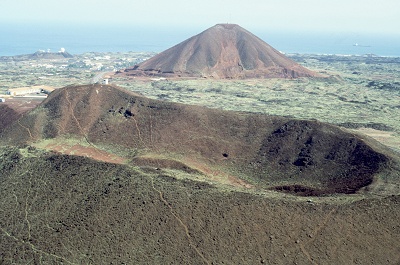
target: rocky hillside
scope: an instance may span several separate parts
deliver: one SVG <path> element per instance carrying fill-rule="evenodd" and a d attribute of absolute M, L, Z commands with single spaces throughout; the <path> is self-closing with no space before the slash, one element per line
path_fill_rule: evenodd
<path fill-rule="evenodd" d="M 244 185 L 295 193 L 302 195 L 314 195 L 338 193 L 356 193 L 359 189 L 369 186 L 379 175 L 393 176 L 392 166 L 397 165 L 397 156 L 389 150 L 369 139 L 362 139 L 337 127 L 316 121 L 293 120 L 287 118 L 249 113 L 232 112 L 154 100 L 111 86 L 89 85 L 83 86 L 66 87 L 52 93 L 39 107 L 5 129 L 1 135 L 4 143 L 12 144 L 38 143 L 52 139 L 67 138 L 83 139 L 91 148 L 104 147 L 107 152 L 110 147 L 132 154 L 130 156 L 122 155 L 134 164 L 158 167 L 169 167 L 201 173 L 209 177 L 215 176 L 233 179 Z M 62 148 L 56 144 L 51 147 L 58 150 Z"/>
<path fill-rule="evenodd" d="M 346 196 L 305 198 L 277 197 L 275 193 L 256 193 L 223 189 L 209 183 L 176 178 L 174 171 L 157 170 L 149 167 L 141 168 L 100 162 L 77 156 L 69 156 L 43 152 L 32 147 L 22 148 L 0 147 L 0 264 L 235 264 L 399 264 L 400 216 L 400 199 L 398 195 L 363 198 Z"/>

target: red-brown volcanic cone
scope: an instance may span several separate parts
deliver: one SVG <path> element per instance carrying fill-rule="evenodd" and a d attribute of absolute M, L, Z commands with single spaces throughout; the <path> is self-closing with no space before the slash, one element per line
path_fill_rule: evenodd
<path fill-rule="evenodd" d="M 127 69 L 128 75 L 182 76 L 187 77 L 239 78 L 285 78 L 308 77 L 318 76 L 318 74 L 305 68 L 288 58 L 284 55 L 253 34 L 239 26 L 234 24 L 218 24 L 201 33 L 188 39 L 136 66 L 132 69 Z"/>
<path fill-rule="evenodd" d="M 212 175 L 210 169 L 214 168 L 233 176 L 242 176 L 262 187 L 305 195 L 313 195 L 337 193 L 353 193 L 364 187 L 369 186 L 384 170 L 386 178 L 398 178 L 397 167 L 398 155 L 370 140 L 364 139 L 331 125 L 315 121 L 295 120 L 277 116 L 227 111 L 149 99 L 117 87 L 97 85 L 64 87 L 55 91 L 35 109 L 6 127 L 0 133 L 0 143 L 4 145 L 22 145 L 26 143 L 36 143 L 46 139 L 67 138 L 83 139 L 93 148 L 97 146 L 106 146 L 134 152 L 134 163 L 145 166 L 170 167 L 190 172 L 200 171 Z"/>

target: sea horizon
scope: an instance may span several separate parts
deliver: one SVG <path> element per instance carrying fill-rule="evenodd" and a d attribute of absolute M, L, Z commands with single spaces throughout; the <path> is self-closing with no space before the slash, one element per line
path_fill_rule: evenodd
<path fill-rule="evenodd" d="M 179 29 L 145 28 L 125 25 L 125 26 L 83 26 L 75 25 L 63 26 L 43 24 L 28 25 L 22 24 L 5 26 L 0 29 L 1 40 L 0 45 L 0 56 L 12 56 L 28 54 L 32 54 L 40 50 L 57 52 L 62 48 L 72 54 L 82 54 L 88 52 L 161 52 L 199 33 L 205 29 L 190 28 Z M 301 32 L 295 31 L 284 32 L 264 29 L 260 28 L 251 32 L 276 49 L 284 53 L 350 55 L 362 55 L 371 54 L 384 57 L 400 57 L 400 36 L 395 36 L 379 34 L 371 34 L 350 32 L 342 33 Z"/>

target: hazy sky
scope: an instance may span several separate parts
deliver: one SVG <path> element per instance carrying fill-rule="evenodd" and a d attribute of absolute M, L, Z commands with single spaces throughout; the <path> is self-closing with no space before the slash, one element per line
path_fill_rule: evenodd
<path fill-rule="evenodd" d="M 236 23 L 251 31 L 260 29 L 271 30 L 282 30 L 319 31 L 373 33 L 379 32 L 400 35 L 400 0 L 274 0 L 203 0 L 199 1 L 179 0 L 119 0 L 115 1 L 107 0 L 0 0 L 0 7 L 1 13 L 0 22 L 19 22 L 28 23 L 32 22 L 69 23 L 98 24 L 143 26 L 205 29 L 215 24 L 223 22 Z"/>

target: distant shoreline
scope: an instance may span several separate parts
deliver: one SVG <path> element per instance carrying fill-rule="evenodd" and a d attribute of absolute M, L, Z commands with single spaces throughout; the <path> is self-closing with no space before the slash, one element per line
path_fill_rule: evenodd
<path fill-rule="evenodd" d="M 391 58 L 400 58 L 400 55 L 391 56 L 371 54 L 340 54 L 318 53 L 306 53 L 290 52 L 286 53 L 281 51 L 281 53 L 282 53 L 290 57 L 291 56 L 327 56 L 350 57 L 368 57 Z M 102 52 L 98 51 L 88 51 L 90 52 L 77 53 L 71 55 L 81 56 L 85 54 L 97 54 L 95 53 L 104 54 L 108 54 L 129 53 L 154 53 L 156 52 L 146 51 L 125 51 L 121 52 L 109 51 Z M 0 59 L 4 60 L 14 58 L 23 57 L 27 57 L 31 56 L 36 52 L 32 52 L 32 53 L 21 54 L 11 55 L 1 55 L 1 52 L 0 55 Z M 46 60 L 46 58 L 31 58 L 31 60 L 40 59 L 38 60 L 42 59 Z M 69 59 L 67 58 L 58 58 L 61 59 Z M 24 59 L 28 60 L 28 57 Z"/>
<path fill-rule="evenodd" d="M 89 52 L 113 53 L 120 52 L 161 52 L 199 33 L 199 29 L 154 29 L 150 28 L 145 29 L 127 25 L 121 27 L 115 26 L 92 26 L 84 27 L 76 25 L 6 25 L 0 28 L 0 35 L 3 39 L 0 43 L 0 56 L 13 56 L 25 54 L 31 54 L 39 50 L 49 50 L 53 52 L 59 51 L 62 47 L 72 54 L 81 54 Z M 295 53 L 299 54 L 336 55 L 355 55 L 374 54 L 381 57 L 400 57 L 400 36 L 353 33 L 305 32 L 290 32 L 272 31 L 267 29 L 259 30 L 252 32 L 275 48 L 287 54 Z"/>

